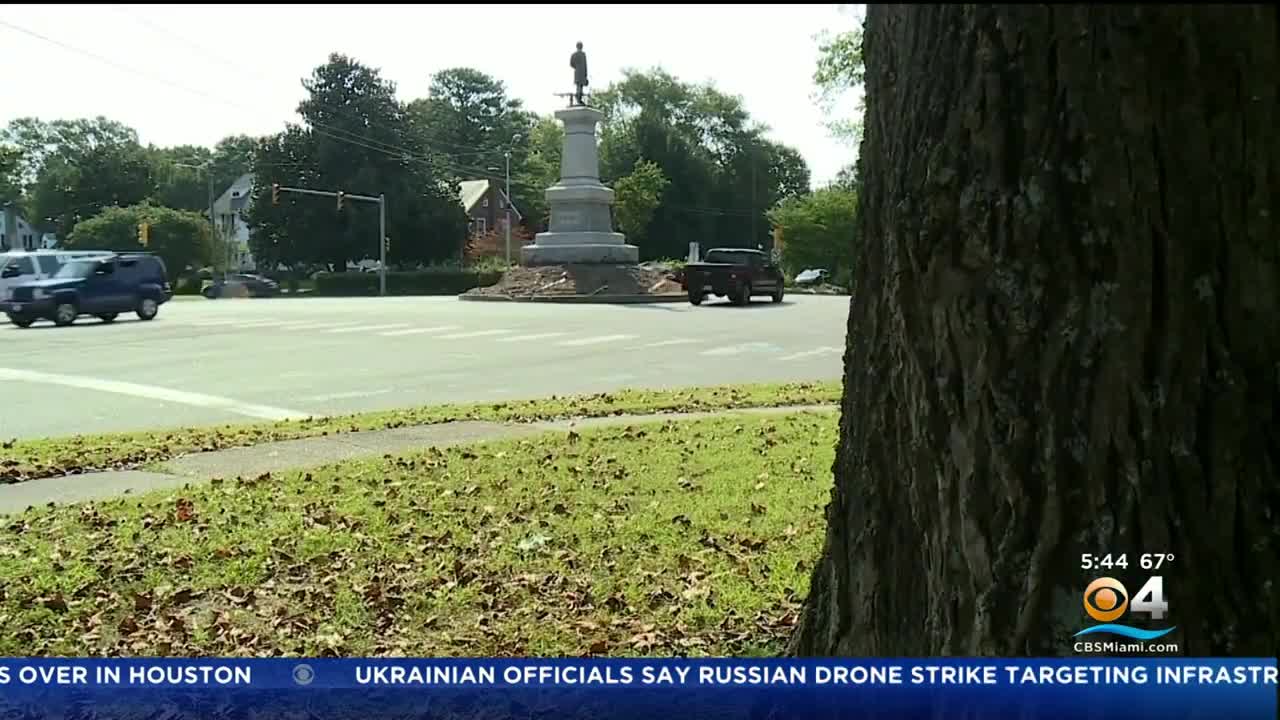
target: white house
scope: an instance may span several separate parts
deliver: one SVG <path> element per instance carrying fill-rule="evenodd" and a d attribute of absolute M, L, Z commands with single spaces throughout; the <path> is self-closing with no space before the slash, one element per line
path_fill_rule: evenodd
<path fill-rule="evenodd" d="M 244 174 L 235 180 L 214 203 L 213 208 L 215 225 L 218 230 L 220 237 L 231 241 L 227 259 L 232 267 L 241 271 L 252 271 L 256 267 L 249 247 L 250 229 L 243 216 L 250 203 L 254 186 L 254 177 L 250 174 Z M 218 265 L 225 260 L 219 257 Z"/>
<path fill-rule="evenodd" d="M 53 249 L 56 245 L 56 235 L 41 230 L 32 226 L 18 214 L 7 209 L 0 209 L 0 252 L 11 250 L 26 250 Z"/>

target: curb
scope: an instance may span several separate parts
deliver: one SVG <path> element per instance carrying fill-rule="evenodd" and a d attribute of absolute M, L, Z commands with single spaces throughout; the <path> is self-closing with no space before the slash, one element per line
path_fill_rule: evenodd
<path fill-rule="evenodd" d="M 681 302 L 689 302 L 686 294 L 650 295 L 599 295 L 525 296 L 469 295 L 462 294 L 457 296 L 459 300 L 466 301 L 495 302 L 522 302 L 572 304 L 635 304 Z"/>

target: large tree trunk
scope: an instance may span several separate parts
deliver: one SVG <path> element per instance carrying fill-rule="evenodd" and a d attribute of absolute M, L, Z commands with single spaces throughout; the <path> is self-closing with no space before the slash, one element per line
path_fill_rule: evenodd
<path fill-rule="evenodd" d="M 848 329 L 841 430 L 826 545 L 791 652 L 804 655 L 1070 655 L 1072 633 L 1086 625 L 1080 594 L 1097 575 L 1119 576 L 1132 594 L 1148 575 L 1162 574 L 1181 653 L 1274 656 L 1280 625 L 1280 139 L 1280 21 L 1273 6 L 870 6 L 865 27 L 867 110 L 861 160 L 863 219 Z M 1129 570 L 1082 571 L 1081 553 L 1129 553 Z M 1140 553 L 1174 553 L 1174 560 L 1158 572 L 1137 567 Z"/>

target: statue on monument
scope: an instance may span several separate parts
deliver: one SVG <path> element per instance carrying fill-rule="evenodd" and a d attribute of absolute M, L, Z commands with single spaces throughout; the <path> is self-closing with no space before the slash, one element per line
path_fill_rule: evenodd
<path fill-rule="evenodd" d="M 584 51 L 582 42 L 577 42 L 576 46 L 576 50 L 571 56 L 570 65 L 574 70 L 574 81 L 576 88 L 574 99 L 579 106 L 584 105 L 583 88 L 588 85 L 587 59 Z"/>

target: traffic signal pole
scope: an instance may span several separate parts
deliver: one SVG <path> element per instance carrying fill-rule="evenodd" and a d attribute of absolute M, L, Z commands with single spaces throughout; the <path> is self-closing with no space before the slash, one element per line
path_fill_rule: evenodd
<path fill-rule="evenodd" d="M 273 204 L 278 204 L 279 193 L 286 192 L 292 193 L 336 198 L 338 210 L 342 209 L 344 202 L 348 200 L 377 203 L 379 207 L 380 240 L 379 245 L 379 296 L 386 296 L 386 257 L 388 241 L 386 234 L 386 205 L 385 194 L 374 196 L 359 195 L 347 193 L 343 191 L 326 191 L 303 188 L 287 187 L 274 183 L 272 187 L 272 194 Z"/>

